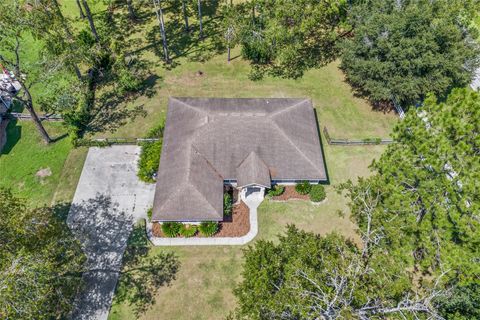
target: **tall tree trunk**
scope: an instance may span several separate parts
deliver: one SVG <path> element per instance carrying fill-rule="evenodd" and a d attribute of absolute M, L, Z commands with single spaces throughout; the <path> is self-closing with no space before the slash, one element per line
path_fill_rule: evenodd
<path fill-rule="evenodd" d="M 88 19 L 91 31 L 94 36 L 96 41 L 99 42 L 99 40 L 100 40 L 97 32 L 95 26 L 91 12 L 91 11 L 86 0 L 82 0 L 83 7 L 85 8 L 86 14 L 87 19 Z"/>
<path fill-rule="evenodd" d="M 183 16 L 185 23 L 185 31 L 188 32 L 189 32 L 189 24 L 187 10 L 186 4 L 186 0 L 182 0 L 182 8 Z"/>
<path fill-rule="evenodd" d="M 197 0 L 198 4 L 198 8 L 199 24 L 199 35 L 200 39 L 203 39 L 203 26 L 202 19 L 201 4 L 201 0 Z"/>
<path fill-rule="evenodd" d="M 132 0 L 126 0 L 128 10 L 129 14 L 129 18 L 132 20 L 135 20 L 136 19 L 136 15 L 132 4 Z"/>
<path fill-rule="evenodd" d="M 56 10 L 56 12 L 61 21 L 68 39 L 70 42 L 74 42 L 73 37 L 73 36 L 65 19 L 62 13 L 59 5 L 57 0 L 53 0 Z M 81 81 L 82 77 L 80 70 L 78 66 L 75 62 L 70 62 L 70 64 L 74 70 L 77 77 Z"/>
<path fill-rule="evenodd" d="M 80 13 L 80 17 L 81 19 L 85 19 L 85 15 L 83 11 L 82 7 L 80 3 L 80 0 L 76 0 L 77 5 Z"/>
<path fill-rule="evenodd" d="M 156 15 L 158 20 L 161 31 L 163 49 L 164 53 L 164 58 L 166 63 L 169 63 L 169 56 L 168 51 L 166 34 L 165 29 L 163 14 L 163 12 L 160 0 L 153 0 L 155 8 Z"/>
<path fill-rule="evenodd" d="M 34 110 L 32 97 L 28 89 L 21 79 L 19 82 L 26 96 L 25 106 L 26 108 L 29 112 L 41 136 L 47 144 L 51 143 L 53 141 L 52 140 L 41 122 L 35 110 Z M 18 82 L 19 77 L 16 77 Z"/>

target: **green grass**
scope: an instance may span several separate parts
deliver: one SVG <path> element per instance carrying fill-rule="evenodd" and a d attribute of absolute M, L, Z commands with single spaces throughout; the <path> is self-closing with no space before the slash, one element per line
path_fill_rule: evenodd
<path fill-rule="evenodd" d="M 200 319 L 223 319 L 236 305 L 235 298 L 232 291 L 236 283 L 241 280 L 242 261 L 242 247 L 221 247 L 152 247 L 152 253 L 165 250 L 176 253 L 180 257 L 181 265 L 177 280 L 169 287 L 161 288 L 156 299 L 156 303 L 151 309 L 141 316 L 141 319 L 163 319 L 167 320 Z M 335 192 L 333 185 L 326 186 L 327 198 L 325 202 L 315 205 L 305 201 L 295 200 L 284 202 L 277 202 L 265 200 L 259 208 L 259 233 L 254 241 L 259 239 L 274 240 L 278 234 L 283 233 L 287 224 L 296 224 L 299 228 L 321 234 L 337 232 L 355 241 L 359 240 L 355 232 L 355 225 L 349 220 L 345 198 Z M 384 149 L 384 146 L 352 147 L 338 147 L 324 146 L 331 182 L 335 185 L 348 179 L 355 179 L 358 175 L 365 176 L 370 174 L 368 167 L 372 159 L 379 156 Z M 134 319 L 133 311 L 127 303 L 113 305 L 109 318 L 114 320 L 125 319 Z M 343 211 L 345 216 L 340 216 L 337 211 Z"/>
<path fill-rule="evenodd" d="M 133 104 L 143 106 L 148 115 L 131 121 L 114 132 L 97 134 L 96 137 L 139 137 L 165 119 L 168 96 L 216 97 L 310 97 L 317 111 L 320 127 L 327 126 L 332 137 L 347 138 L 388 137 L 396 119 L 395 115 L 375 112 L 367 102 L 354 96 L 336 62 L 319 69 L 308 71 L 303 78 L 295 80 L 273 78 L 269 77 L 259 81 L 252 81 L 248 79 L 249 64 L 238 57 L 230 63 L 226 63 L 226 54 L 217 55 L 204 62 L 193 61 L 192 56 L 175 59 L 177 65 L 169 70 L 165 69 L 153 49 L 142 42 L 139 46 L 141 56 L 151 62 L 151 71 L 157 78 L 152 82 L 155 93 L 152 97 L 139 97 Z M 190 247 L 152 248 L 152 253 L 164 250 L 174 252 L 180 257 L 181 265 L 177 279 L 170 287 L 160 288 L 155 305 L 139 318 L 172 320 L 193 319 L 222 319 L 235 308 L 236 302 L 232 291 L 236 283 L 241 280 L 242 260 L 242 247 Z M 274 202 L 266 201 L 259 207 L 259 234 L 256 239 L 275 240 L 277 234 L 284 232 L 286 224 L 294 223 L 302 229 L 322 234 L 337 232 L 358 242 L 354 224 L 349 220 L 345 197 L 336 193 L 333 186 L 341 182 L 370 174 L 368 165 L 384 151 L 384 146 L 350 147 L 331 147 L 322 141 L 331 185 L 326 186 L 327 200 L 317 206 L 305 201 Z M 113 303 L 109 319 L 136 319 L 130 306 L 126 303 Z M 138 39 L 144 39 L 141 29 L 133 36 Z M 238 56 L 240 51 L 237 47 L 232 53 L 232 57 Z M 151 20 L 146 28 L 156 25 Z M 202 70 L 202 77 L 196 74 Z"/>
<path fill-rule="evenodd" d="M 7 128 L 7 143 L 0 156 L 0 186 L 10 188 L 18 195 L 25 198 L 30 206 L 50 205 L 54 194 L 57 188 L 64 164 L 71 149 L 71 144 L 68 138 L 62 139 L 47 146 L 42 140 L 33 123 L 29 121 L 11 121 Z M 53 138 L 57 138 L 64 134 L 64 129 L 61 123 L 44 123 L 45 127 Z M 42 169 L 48 169 L 52 173 L 42 178 L 36 174 Z"/>
<path fill-rule="evenodd" d="M 308 71 L 303 78 L 295 80 L 281 79 L 268 77 L 260 81 L 252 81 L 248 79 L 249 67 L 248 63 L 237 57 L 230 63 L 226 63 L 226 54 L 217 55 L 204 62 L 193 61 L 195 53 L 175 59 L 176 66 L 167 70 L 144 34 L 156 26 L 151 10 L 144 9 L 140 14 L 149 13 L 150 21 L 132 26 L 134 33 L 131 38 L 139 39 L 137 54 L 149 62 L 154 93 L 152 97 L 141 96 L 128 105 L 142 105 L 148 116 L 136 118 L 112 133 L 97 133 L 96 137 L 142 137 L 152 128 L 165 119 L 168 96 L 219 97 L 310 97 L 317 111 L 320 127 L 327 126 L 332 137 L 346 138 L 387 137 L 396 119 L 395 115 L 374 112 L 367 102 L 354 96 L 336 62 L 319 69 Z M 178 247 L 166 248 L 154 247 L 152 253 L 164 250 L 175 252 L 179 257 L 182 264 L 176 281 L 169 287 L 161 288 L 154 304 L 140 319 L 223 319 L 236 305 L 232 290 L 241 277 L 242 263 L 242 247 Z M 354 147 L 332 147 L 322 142 L 331 185 L 326 186 L 327 198 L 322 204 L 314 205 L 304 201 L 277 202 L 265 201 L 259 209 L 259 239 L 275 240 L 277 234 L 284 232 L 286 224 L 295 223 L 300 228 L 322 234 L 337 232 L 356 240 L 355 227 L 348 217 L 345 199 L 336 193 L 333 186 L 346 180 L 369 175 L 368 165 L 385 150 L 383 146 Z M 0 155 L 0 186 L 6 185 L 30 199 L 32 204 L 71 201 L 85 159 L 86 149 L 72 149 L 66 138 L 47 147 L 41 141 L 32 124 L 28 122 L 18 122 L 22 135 L 8 153 Z M 109 319 L 136 319 L 129 304 L 113 304 Z M 73 18 L 79 17 L 74 0 L 63 4 L 67 16 Z M 34 176 L 37 171 L 48 166 L 52 171 L 52 176 L 41 179 Z M 47 128 L 54 136 L 63 133 L 60 124 L 48 124 Z M 87 27 L 86 22 L 77 19 L 74 24 L 78 28 Z M 94 13 L 105 9 L 104 4 L 93 7 Z M 9 133 L 15 138 L 15 127 L 9 127 Z M 232 58 L 240 55 L 237 47 L 232 53 Z M 338 215 L 338 210 L 347 213 L 344 217 Z M 208 28 L 209 18 L 205 17 L 205 28 Z M 208 46 L 207 40 L 202 45 L 202 50 Z M 196 75 L 201 69 L 203 76 Z M 166 15 L 168 24 L 169 14 L 167 10 Z"/>

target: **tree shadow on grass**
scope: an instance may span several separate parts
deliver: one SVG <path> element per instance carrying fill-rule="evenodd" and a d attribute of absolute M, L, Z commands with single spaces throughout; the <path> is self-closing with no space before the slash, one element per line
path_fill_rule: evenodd
<path fill-rule="evenodd" d="M 95 99 L 91 113 L 91 119 L 84 130 L 87 132 L 92 133 L 109 131 L 112 132 L 129 122 L 135 120 L 136 117 L 141 116 L 145 117 L 147 114 L 142 105 L 128 106 L 133 103 L 134 103 L 137 98 L 142 96 L 151 97 L 155 94 L 155 86 L 160 77 L 151 73 L 145 77 L 139 89 L 134 93 L 121 94 L 116 90 L 105 90 L 106 92 L 100 93 Z"/>
<path fill-rule="evenodd" d="M 110 308 L 114 291 L 116 304 L 124 302 L 132 305 L 137 315 L 143 312 L 155 303 L 155 295 L 160 287 L 170 284 L 175 278 L 180 265 L 178 259 L 174 254 L 161 252 L 154 254 L 150 252 L 151 248 L 145 234 L 145 228 L 143 224 L 134 226 L 132 216 L 119 209 L 119 205 L 108 196 L 97 194 L 94 198 L 83 201 L 70 207 L 67 222 L 74 235 L 80 242 L 87 256 L 87 270 L 83 275 L 85 286 L 83 291 L 77 296 L 76 307 L 71 316 L 74 319 L 89 319 L 101 312 L 107 312 Z"/>
<path fill-rule="evenodd" d="M 5 154 L 5 155 L 10 153 L 15 146 L 20 140 L 22 136 L 22 127 L 17 125 L 18 120 L 14 119 L 10 119 L 8 123 L 6 129 L 6 142 L 0 153 L 0 156 Z"/>
<path fill-rule="evenodd" d="M 219 18 L 218 14 L 220 1 L 209 1 L 207 2 L 202 2 L 203 26 L 203 38 L 200 40 L 200 33 L 198 21 L 189 25 L 189 32 L 185 32 L 185 27 L 181 10 L 181 5 L 174 6 L 164 9 L 164 13 L 168 18 L 165 24 L 168 46 L 171 62 L 166 67 L 171 69 L 179 65 L 178 58 L 185 57 L 191 61 L 196 61 L 203 62 L 226 50 L 220 16 Z M 164 59 L 160 30 L 158 24 L 152 24 L 149 29 L 146 36 L 148 43 L 143 49 L 152 48 L 155 55 L 161 59 Z M 190 17 L 197 14 L 195 9 L 190 11 Z"/>
<path fill-rule="evenodd" d="M 170 285 L 172 281 L 176 279 L 176 275 L 180 266 L 179 258 L 171 252 L 167 253 L 161 252 L 154 254 L 150 253 L 152 248 L 146 237 L 144 223 L 140 223 L 135 226 L 129 238 L 127 248 L 124 255 L 124 265 L 117 288 L 115 297 L 116 303 L 126 302 L 132 306 L 137 316 L 149 309 L 155 302 L 155 295 L 161 287 Z"/>

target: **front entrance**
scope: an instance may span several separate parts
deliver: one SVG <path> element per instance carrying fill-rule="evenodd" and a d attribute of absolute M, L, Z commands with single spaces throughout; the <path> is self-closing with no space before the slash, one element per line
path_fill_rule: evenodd
<path fill-rule="evenodd" d="M 240 198 L 244 201 L 247 199 L 258 199 L 262 200 L 264 199 L 265 187 L 253 185 L 251 186 L 243 187 L 240 193 Z"/>

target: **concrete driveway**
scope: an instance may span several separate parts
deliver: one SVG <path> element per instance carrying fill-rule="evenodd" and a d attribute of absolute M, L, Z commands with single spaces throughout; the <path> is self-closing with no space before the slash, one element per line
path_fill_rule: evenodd
<path fill-rule="evenodd" d="M 107 319 L 122 264 L 122 258 L 133 224 L 137 219 L 146 217 L 147 210 L 152 206 L 154 193 L 154 184 L 147 184 L 140 181 L 137 177 L 137 163 L 141 147 L 135 146 L 114 146 L 106 148 L 90 147 L 74 197 L 67 221 L 69 226 L 75 235 L 80 241 L 87 256 L 87 267 L 88 271 L 84 273 L 85 287 L 76 299 L 71 319 Z"/>

